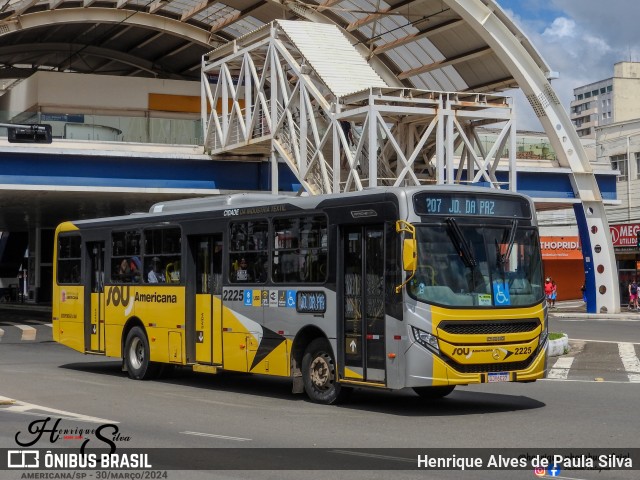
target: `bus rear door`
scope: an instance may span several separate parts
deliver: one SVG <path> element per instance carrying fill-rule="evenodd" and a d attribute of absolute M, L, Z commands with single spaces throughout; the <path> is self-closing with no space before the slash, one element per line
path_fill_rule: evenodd
<path fill-rule="evenodd" d="M 189 269 L 195 273 L 195 278 L 189 278 L 188 285 L 196 286 L 194 290 L 187 289 L 191 304 L 189 311 L 193 312 L 194 322 L 189 322 L 192 326 L 193 331 L 188 337 L 193 338 L 195 343 L 195 362 L 199 364 L 222 365 L 222 306 L 221 302 L 222 282 L 222 251 L 223 247 L 222 234 L 213 234 L 190 237 L 190 246 L 196 269 Z"/>
<path fill-rule="evenodd" d="M 86 350 L 95 353 L 105 353 L 105 306 L 104 283 L 104 262 L 105 242 L 87 242 L 86 249 L 88 256 L 89 273 L 90 277 L 89 288 L 85 290 L 85 340 Z"/>

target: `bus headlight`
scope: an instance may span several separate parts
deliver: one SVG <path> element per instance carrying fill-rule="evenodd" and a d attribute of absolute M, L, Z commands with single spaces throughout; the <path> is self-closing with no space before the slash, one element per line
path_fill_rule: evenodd
<path fill-rule="evenodd" d="M 412 331 L 415 341 L 426 348 L 439 353 L 439 349 L 437 337 L 417 328 L 412 326 Z"/>

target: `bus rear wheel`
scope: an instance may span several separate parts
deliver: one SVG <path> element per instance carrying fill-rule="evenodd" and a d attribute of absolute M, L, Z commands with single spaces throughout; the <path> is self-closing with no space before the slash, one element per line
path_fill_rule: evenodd
<path fill-rule="evenodd" d="M 156 378 L 161 369 L 161 365 L 150 362 L 150 348 L 146 334 L 142 328 L 136 326 L 130 330 L 126 338 L 124 354 L 124 358 L 129 377 L 138 380 L 142 380 Z"/>
<path fill-rule="evenodd" d="M 455 389 L 455 385 L 450 385 L 448 386 L 417 387 L 413 388 L 414 392 L 423 398 L 430 399 L 437 399 L 442 398 L 450 394 Z"/>
<path fill-rule="evenodd" d="M 337 374 L 334 360 L 329 343 L 324 339 L 319 338 L 312 341 L 305 351 L 302 361 L 302 373 L 305 391 L 310 399 L 314 402 L 324 404 L 333 404 L 340 400 L 342 391 L 341 386 L 337 381 Z"/>

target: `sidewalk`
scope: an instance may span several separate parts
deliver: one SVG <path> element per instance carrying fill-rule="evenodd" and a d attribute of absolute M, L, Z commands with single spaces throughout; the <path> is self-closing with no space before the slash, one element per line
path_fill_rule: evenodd
<path fill-rule="evenodd" d="M 578 319 L 601 320 L 640 321 L 640 311 L 629 311 L 626 305 L 621 307 L 620 313 L 586 313 L 586 304 L 580 300 L 567 300 L 569 301 L 556 302 L 556 308 L 549 309 L 549 318 L 556 318 Z"/>
<path fill-rule="evenodd" d="M 44 316 L 46 315 L 51 316 L 52 309 L 51 305 L 42 305 L 30 303 L 0 303 L 0 311 L 4 310 L 7 311 L 33 312 L 38 314 L 38 316 Z"/>

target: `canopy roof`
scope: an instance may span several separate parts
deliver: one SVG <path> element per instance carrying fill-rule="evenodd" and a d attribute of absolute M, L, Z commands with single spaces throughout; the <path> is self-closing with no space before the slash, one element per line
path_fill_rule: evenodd
<path fill-rule="evenodd" d="M 390 86 L 435 90 L 492 92 L 518 87 L 508 69 L 478 31 L 465 20 L 465 10 L 457 5 L 468 0 L 307 0 L 229 0 L 225 3 L 213 0 L 0 0 L 0 94 L 14 83 L 38 70 L 46 70 L 127 76 L 199 80 L 201 58 L 203 54 L 277 19 L 295 20 L 300 19 L 334 24 L 343 29 L 383 80 Z M 494 0 L 470 0 L 488 8 L 502 21 L 504 27 L 521 39 L 521 44 L 545 72 L 549 70 L 522 32 L 511 22 Z"/>

